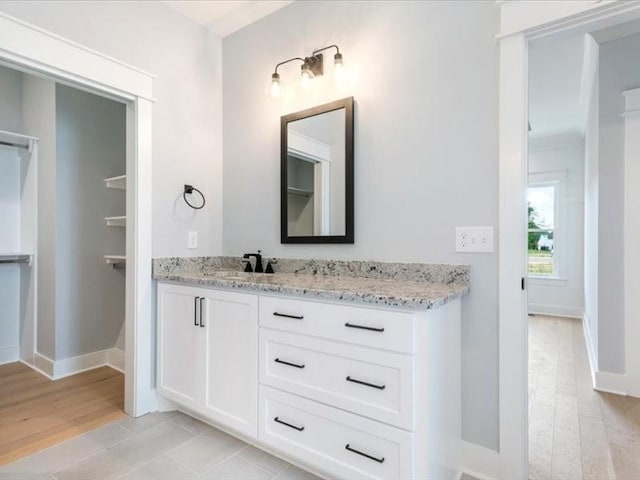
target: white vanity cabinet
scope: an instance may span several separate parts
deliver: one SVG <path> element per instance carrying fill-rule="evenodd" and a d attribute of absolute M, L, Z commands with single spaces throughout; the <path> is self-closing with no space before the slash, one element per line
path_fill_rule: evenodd
<path fill-rule="evenodd" d="M 257 363 L 258 341 L 258 299 L 256 295 L 235 293 L 160 283 L 158 287 L 158 338 L 157 389 L 162 396 L 196 413 L 251 437 L 257 437 L 258 367 Z"/>
<path fill-rule="evenodd" d="M 452 479 L 458 477 L 461 418 L 460 385 L 460 298 L 455 298 L 436 308 L 417 311 L 305 299 L 261 293 L 242 294 L 219 289 L 191 287 L 161 283 L 158 287 L 158 390 L 161 395 L 272 452 L 334 479 Z"/>

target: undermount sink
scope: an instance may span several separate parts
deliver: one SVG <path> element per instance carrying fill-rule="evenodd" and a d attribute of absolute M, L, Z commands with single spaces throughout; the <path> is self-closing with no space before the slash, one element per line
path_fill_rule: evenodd
<path fill-rule="evenodd" d="M 245 272 L 236 271 L 228 270 L 219 270 L 215 271 L 207 272 L 204 274 L 207 276 L 218 277 L 227 279 L 232 280 L 243 280 L 261 278 L 265 276 L 265 273 Z"/>

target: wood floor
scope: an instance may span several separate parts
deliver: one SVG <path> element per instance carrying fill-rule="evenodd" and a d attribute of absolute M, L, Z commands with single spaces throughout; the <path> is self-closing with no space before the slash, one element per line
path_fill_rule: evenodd
<path fill-rule="evenodd" d="M 124 393 L 124 375 L 108 367 L 100 368 L 52 382 L 42 375 L 20 363 L 12 363 L 0 366 L 0 465 L 6 464 L 73 437 L 94 429 L 125 416 L 123 409 Z"/>
<path fill-rule="evenodd" d="M 539 316 L 529 318 L 529 448 L 530 478 L 534 480 L 640 480 L 640 399 L 593 391 L 584 336 L 580 319 Z"/>

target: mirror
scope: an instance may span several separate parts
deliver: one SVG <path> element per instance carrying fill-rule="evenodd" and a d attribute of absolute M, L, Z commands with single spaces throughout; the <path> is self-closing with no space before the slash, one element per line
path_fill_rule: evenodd
<path fill-rule="evenodd" d="M 344 99 L 281 117 L 281 243 L 354 243 L 354 194 L 353 97 Z"/>

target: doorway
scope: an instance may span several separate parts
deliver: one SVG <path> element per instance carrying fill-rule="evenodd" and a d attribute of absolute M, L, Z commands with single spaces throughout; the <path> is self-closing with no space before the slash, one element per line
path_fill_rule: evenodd
<path fill-rule="evenodd" d="M 528 385 L 527 364 L 528 353 L 527 310 L 527 292 L 531 287 L 527 272 L 527 203 L 526 199 L 529 106 L 528 101 L 528 61 L 534 42 L 565 38 L 572 35 L 598 32 L 613 27 L 629 27 L 629 22 L 637 19 L 640 7 L 637 2 L 591 5 L 577 2 L 572 4 L 542 4 L 512 5 L 501 7 L 512 16 L 504 15 L 502 28 L 505 33 L 501 38 L 501 60 L 500 183 L 501 187 L 500 202 L 501 247 L 500 270 L 500 381 L 501 420 L 500 425 L 501 461 L 501 478 L 526 478 L 528 469 Z M 615 378 L 600 374 L 600 379 L 615 387 Z"/>
<path fill-rule="evenodd" d="M 24 72 L 49 79 L 123 103 L 126 107 L 126 162 L 128 174 L 126 180 L 126 208 L 132 228 L 126 228 L 126 254 L 127 258 L 125 308 L 125 386 L 124 409 L 129 415 L 139 416 L 156 409 L 152 368 L 153 337 L 152 328 L 151 227 L 151 135 L 153 90 L 153 75 L 10 16 L 0 12 L 0 29 L 4 32 L 0 39 L 0 64 Z"/>

